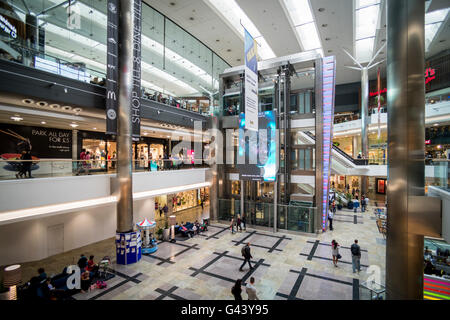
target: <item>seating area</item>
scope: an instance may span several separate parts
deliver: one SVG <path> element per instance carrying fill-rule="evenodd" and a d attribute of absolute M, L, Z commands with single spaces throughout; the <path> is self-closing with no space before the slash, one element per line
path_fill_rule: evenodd
<path fill-rule="evenodd" d="M 72 300 L 72 296 L 80 291 L 83 292 L 106 288 L 106 281 L 116 276 L 112 266 L 110 257 L 104 257 L 98 264 L 90 265 L 86 263 L 85 267 L 81 268 L 72 265 L 64 268 L 61 273 L 55 275 L 47 276 L 43 268 L 38 269 L 38 275 L 33 277 L 26 283 L 18 287 L 18 300 Z M 81 288 L 68 288 L 68 284 L 73 283 L 75 287 L 77 282 L 72 276 L 79 271 L 79 284 L 81 284 Z M 77 264 L 81 266 L 82 261 L 81 257 Z"/>
<path fill-rule="evenodd" d="M 187 222 L 184 224 L 179 225 L 175 225 L 175 236 L 179 235 L 184 238 L 191 238 L 203 232 L 208 230 L 207 228 L 208 224 L 208 220 L 204 220 L 201 224 L 197 221 L 193 223 L 189 222 Z"/>

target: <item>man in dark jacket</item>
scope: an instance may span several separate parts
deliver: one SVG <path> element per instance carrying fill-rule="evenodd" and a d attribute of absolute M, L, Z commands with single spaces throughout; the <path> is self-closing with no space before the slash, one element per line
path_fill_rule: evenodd
<path fill-rule="evenodd" d="M 243 271 L 242 269 L 244 265 L 245 265 L 247 261 L 251 269 L 253 269 L 253 267 L 251 265 L 250 259 L 253 258 L 250 251 L 250 242 L 249 242 L 242 248 L 241 252 L 244 258 L 244 262 L 243 263 L 239 269 L 239 271 Z"/>
<path fill-rule="evenodd" d="M 24 167 L 24 173 L 28 173 L 28 177 L 31 178 L 33 178 L 31 174 L 32 160 L 31 152 L 28 149 L 24 155 L 23 160 L 25 160 L 23 165 Z"/>
<path fill-rule="evenodd" d="M 352 254 L 352 265 L 353 273 L 357 272 L 356 271 L 360 272 L 360 266 L 361 252 L 360 247 L 358 244 L 358 240 L 355 239 L 354 244 L 352 244 L 350 249 Z"/>

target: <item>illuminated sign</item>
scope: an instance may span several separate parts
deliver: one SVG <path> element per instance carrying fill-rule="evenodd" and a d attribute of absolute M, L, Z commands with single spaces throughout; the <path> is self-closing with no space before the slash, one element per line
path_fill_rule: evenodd
<path fill-rule="evenodd" d="M 431 140 L 425 140 L 425 144 L 427 145 L 431 144 Z"/>
<path fill-rule="evenodd" d="M 436 71 L 434 68 L 427 68 L 425 71 L 424 78 L 425 76 L 425 84 L 427 84 L 431 81 L 435 79 Z M 371 92 L 369 93 L 370 97 L 377 96 L 378 94 L 387 93 L 387 88 L 385 88 L 383 89 L 375 92 Z"/>
<path fill-rule="evenodd" d="M 1 29 L 7 33 L 13 38 L 17 38 L 17 31 L 16 29 L 4 16 L 0 15 L 0 29 Z"/>
<path fill-rule="evenodd" d="M 326 230 L 328 215 L 328 192 L 331 161 L 332 128 L 333 123 L 334 103 L 335 77 L 335 56 L 323 57 L 322 70 L 323 79 L 322 86 L 323 123 L 323 173 L 322 186 L 323 190 L 322 197 L 322 231 Z"/>
<path fill-rule="evenodd" d="M 427 68 L 425 71 L 425 84 L 427 84 L 431 81 L 435 79 L 435 69 L 431 68 Z"/>
<path fill-rule="evenodd" d="M 380 94 L 385 93 L 387 92 L 387 88 L 385 88 L 376 92 L 371 92 L 369 93 L 370 97 L 376 96 Z"/>

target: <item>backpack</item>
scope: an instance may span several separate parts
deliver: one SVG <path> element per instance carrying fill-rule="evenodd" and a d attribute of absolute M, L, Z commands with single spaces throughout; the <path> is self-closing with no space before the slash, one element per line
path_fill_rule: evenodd
<path fill-rule="evenodd" d="M 246 246 L 243 246 L 241 249 L 241 253 L 243 257 L 244 255 L 244 258 L 246 254 L 245 251 Z"/>

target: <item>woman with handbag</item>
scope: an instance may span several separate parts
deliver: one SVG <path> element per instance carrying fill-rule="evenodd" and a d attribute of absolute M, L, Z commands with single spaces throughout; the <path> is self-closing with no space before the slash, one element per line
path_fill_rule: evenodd
<path fill-rule="evenodd" d="M 339 245 L 336 240 L 332 240 L 331 246 L 332 252 L 332 258 L 334 266 L 337 267 L 338 260 L 342 257 L 341 256 L 339 253 Z"/>

